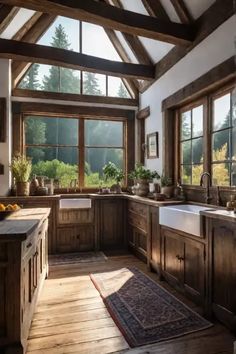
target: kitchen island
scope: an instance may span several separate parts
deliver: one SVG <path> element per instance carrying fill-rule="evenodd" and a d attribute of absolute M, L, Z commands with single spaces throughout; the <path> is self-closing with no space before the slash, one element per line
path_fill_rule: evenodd
<path fill-rule="evenodd" d="M 47 243 L 48 217 L 50 213 L 50 208 L 34 208 L 30 209 L 22 209 L 13 213 L 8 215 L 5 219 L 0 221 L 0 352 L 6 354 L 24 354 L 26 350 L 27 338 L 32 318 L 37 302 L 40 290 L 48 273 L 48 248 Z"/>

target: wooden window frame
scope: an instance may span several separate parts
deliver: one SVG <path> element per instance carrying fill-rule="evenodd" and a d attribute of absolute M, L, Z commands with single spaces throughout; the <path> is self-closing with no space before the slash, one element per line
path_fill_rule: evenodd
<path fill-rule="evenodd" d="M 43 118 L 75 119 L 78 120 L 78 145 L 56 145 L 59 147 L 76 147 L 78 150 L 78 159 L 77 163 L 78 167 L 78 190 L 91 189 L 91 188 L 95 190 L 96 186 L 89 187 L 85 185 L 85 152 L 86 148 L 92 148 L 95 146 L 87 146 L 84 139 L 85 135 L 85 121 L 88 120 L 105 121 L 114 122 L 114 121 L 123 123 L 122 143 L 122 147 L 110 146 L 96 146 L 97 149 L 104 148 L 109 148 L 114 149 L 118 148 L 123 150 L 123 169 L 126 177 L 127 175 L 127 168 L 126 170 L 127 162 L 127 149 L 125 140 L 127 128 L 127 124 L 126 120 L 122 119 L 102 118 L 104 117 L 98 118 L 86 117 L 70 115 L 57 117 L 59 116 L 56 114 L 51 114 Z M 23 151 L 25 155 L 27 147 L 54 147 L 56 144 L 26 144 L 25 139 L 25 119 L 30 116 L 31 117 L 44 117 L 39 114 L 23 114 Z M 124 182 L 124 188 L 127 188 L 127 176 Z M 59 188 L 59 190 L 63 190 L 63 188 Z"/>
<path fill-rule="evenodd" d="M 213 102 L 215 98 L 220 97 L 226 94 L 234 91 L 235 87 L 234 83 L 231 82 L 226 85 L 208 93 L 200 98 L 189 103 L 181 106 L 175 110 L 175 128 L 177 132 L 175 138 L 175 167 L 176 169 L 174 178 L 176 183 L 181 181 L 181 153 L 180 149 L 181 141 L 181 113 L 189 110 L 194 108 L 202 103 L 203 105 L 203 155 L 204 159 L 203 166 L 203 171 L 212 174 L 212 168 L 213 164 L 212 157 L 212 137 L 213 131 L 212 127 L 213 121 Z M 230 186 L 214 185 L 222 188 L 230 189 L 233 188 L 231 174 L 230 177 Z M 183 184 L 184 187 L 189 188 L 197 188 L 199 185 L 187 184 Z M 235 161 L 231 158 L 232 159 L 223 162 L 227 162 L 231 164 Z M 232 131 L 232 125 L 228 129 Z"/>

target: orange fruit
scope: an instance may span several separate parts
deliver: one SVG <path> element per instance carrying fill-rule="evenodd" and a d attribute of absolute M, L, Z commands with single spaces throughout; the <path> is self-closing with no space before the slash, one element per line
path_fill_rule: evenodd
<path fill-rule="evenodd" d="M 5 211 L 5 207 L 4 204 L 0 203 L 0 211 Z"/>

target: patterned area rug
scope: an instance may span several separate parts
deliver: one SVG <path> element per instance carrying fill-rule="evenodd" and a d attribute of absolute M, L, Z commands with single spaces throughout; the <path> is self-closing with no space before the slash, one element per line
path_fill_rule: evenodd
<path fill-rule="evenodd" d="M 107 259 L 103 252 L 80 252 L 78 253 L 73 253 L 63 254 L 53 255 L 49 256 L 49 264 L 52 266 L 57 265 L 61 265 L 77 263 L 82 263 L 99 262 L 106 261 Z"/>
<path fill-rule="evenodd" d="M 143 273 L 133 266 L 129 268 L 123 268 L 119 270 L 103 273 L 91 274 L 90 276 L 95 286 L 100 293 L 113 319 L 125 337 L 130 346 L 134 347 L 153 343 L 181 336 L 185 334 L 205 329 L 213 325 L 193 311 Z"/>

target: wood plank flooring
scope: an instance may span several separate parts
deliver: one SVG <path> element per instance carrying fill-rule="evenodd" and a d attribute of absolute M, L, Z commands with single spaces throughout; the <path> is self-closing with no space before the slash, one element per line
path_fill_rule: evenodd
<path fill-rule="evenodd" d="M 101 262 L 51 266 L 49 276 L 45 283 L 36 312 L 34 316 L 29 337 L 27 354 L 105 354 L 109 353 L 142 354 L 232 354 L 235 337 L 221 325 L 217 323 L 212 328 L 165 342 L 138 348 L 131 349 L 110 316 L 98 292 L 89 278 L 89 273 L 100 272 L 118 269 L 125 266 L 136 266 L 157 281 L 156 275 L 147 271 L 146 265 L 130 254 L 120 256 L 109 256 L 107 261 Z M 169 287 L 165 282 L 160 283 L 189 306 L 199 312 L 201 311 L 189 301 Z"/>

